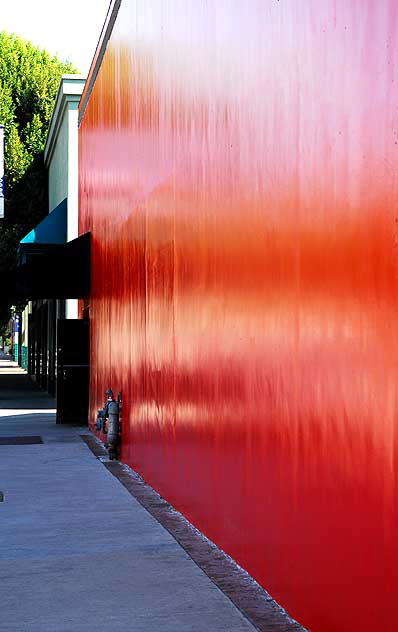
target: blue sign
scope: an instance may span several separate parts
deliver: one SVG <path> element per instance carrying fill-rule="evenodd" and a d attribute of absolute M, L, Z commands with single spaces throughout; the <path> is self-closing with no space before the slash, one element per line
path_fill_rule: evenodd
<path fill-rule="evenodd" d="M 4 126 L 0 124 L 0 218 L 4 218 Z"/>

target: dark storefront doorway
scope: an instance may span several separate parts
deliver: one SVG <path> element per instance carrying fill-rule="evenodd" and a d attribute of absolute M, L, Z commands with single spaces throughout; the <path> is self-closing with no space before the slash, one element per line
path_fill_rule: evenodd
<path fill-rule="evenodd" d="M 57 325 L 57 423 L 86 425 L 88 421 L 89 366 L 89 319 L 59 319 Z"/>

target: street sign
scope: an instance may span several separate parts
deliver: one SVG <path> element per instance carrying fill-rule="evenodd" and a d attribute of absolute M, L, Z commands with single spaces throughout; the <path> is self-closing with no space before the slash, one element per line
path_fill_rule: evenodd
<path fill-rule="evenodd" d="M 0 124 L 0 219 L 4 217 L 4 126 Z"/>

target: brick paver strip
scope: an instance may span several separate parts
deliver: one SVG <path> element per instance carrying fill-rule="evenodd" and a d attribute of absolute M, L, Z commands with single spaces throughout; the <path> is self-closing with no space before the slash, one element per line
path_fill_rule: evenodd
<path fill-rule="evenodd" d="M 236 564 L 229 556 L 219 549 L 198 531 L 178 512 L 154 490 L 141 479 L 138 474 L 118 461 L 105 461 L 104 465 L 123 485 L 129 492 L 175 539 L 195 562 L 260 632 L 307 632 L 304 628 L 293 620 L 289 616 L 253 578 Z M 85 434 L 80 436 L 96 457 L 106 457 L 108 453 L 102 444 L 92 435 Z"/>

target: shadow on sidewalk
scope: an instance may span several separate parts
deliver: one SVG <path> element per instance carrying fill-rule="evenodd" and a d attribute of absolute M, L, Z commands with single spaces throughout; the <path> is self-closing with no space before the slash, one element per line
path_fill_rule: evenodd
<path fill-rule="evenodd" d="M 39 390 L 37 386 L 33 383 L 26 372 L 18 366 L 15 362 L 2 358 L 0 361 L 0 417 L 2 414 L 2 410 L 47 410 L 49 409 L 54 410 L 56 405 L 54 398 Z"/>

